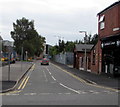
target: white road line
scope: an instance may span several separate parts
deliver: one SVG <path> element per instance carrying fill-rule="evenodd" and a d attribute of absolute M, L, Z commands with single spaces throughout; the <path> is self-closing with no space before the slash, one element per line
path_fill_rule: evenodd
<path fill-rule="evenodd" d="M 52 75 L 53 80 L 56 81 L 56 80 Z"/>
<path fill-rule="evenodd" d="M 51 72 L 48 73 L 51 75 Z"/>
<path fill-rule="evenodd" d="M 73 89 L 66 86 L 61 83 L 58 83 L 65 88 L 74 92 L 78 94 L 80 94 L 80 92 Z"/>
<path fill-rule="evenodd" d="M 36 95 L 38 93 L 26 93 L 23 95 Z"/>
<path fill-rule="evenodd" d="M 45 71 L 43 71 L 46 83 L 48 81 Z"/>
<path fill-rule="evenodd" d="M 51 73 L 49 69 L 47 68 L 46 68 L 48 71 L 51 76 Z"/>
<path fill-rule="evenodd" d="M 46 67 L 46 68 L 48 71 L 50 70 Z"/>

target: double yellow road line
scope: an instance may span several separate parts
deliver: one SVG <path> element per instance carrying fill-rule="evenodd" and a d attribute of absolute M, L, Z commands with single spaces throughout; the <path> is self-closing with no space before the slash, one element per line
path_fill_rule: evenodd
<path fill-rule="evenodd" d="M 26 76 L 23 80 L 19 87 L 18 86 L 18 90 L 24 89 L 30 77 L 28 76 L 29 77 Z"/>
<path fill-rule="evenodd" d="M 18 88 L 18 90 L 20 90 L 24 89 L 30 77 L 31 73 L 34 69 L 35 67 L 35 63 L 31 68 L 28 74 L 23 80 Z"/>

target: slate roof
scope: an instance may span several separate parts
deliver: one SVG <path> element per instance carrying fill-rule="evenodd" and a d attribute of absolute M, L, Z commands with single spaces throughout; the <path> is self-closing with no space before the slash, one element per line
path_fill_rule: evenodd
<path fill-rule="evenodd" d="M 90 52 L 90 51 L 94 45 L 88 44 L 84 45 L 86 44 L 76 44 L 75 47 L 75 51 L 84 52 L 86 48 L 86 52 Z"/>

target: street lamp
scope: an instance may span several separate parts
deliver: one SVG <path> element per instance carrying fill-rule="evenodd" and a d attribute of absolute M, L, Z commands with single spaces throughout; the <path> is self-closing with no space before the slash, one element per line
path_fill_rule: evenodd
<path fill-rule="evenodd" d="M 86 71 L 87 70 L 86 63 L 86 46 L 87 36 L 87 32 L 85 31 L 79 31 L 79 33 L 84 33 L 85 35 L 84 39 L 85 47 L 85 52 L 84 65 L 84 70 Z"/>

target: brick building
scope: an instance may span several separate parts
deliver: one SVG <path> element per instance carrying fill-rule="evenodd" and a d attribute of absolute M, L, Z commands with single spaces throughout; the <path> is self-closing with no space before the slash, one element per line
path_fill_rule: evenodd
<path fill-rule="evenodd" d="M 85 70 L 85 67 L 86 65 L 87 71 L 92 71 L 90 70 L 91 68 L 91 53 L 90 53 L 93 46 L 94 45 L 86 44 L 87 45 L 83 44 L 77 44 L 75 45 L 74 54 L 74 68 L 80 69 L 81 70 Z M 86 61 L 85 60 L 85 48 L 86 50 Z M 85 62 L 87 63 L 85 65 Z"/>
<path fill-rule="evenodd" d="M 91 52 L 91 59 L 92 61 L 91 66 L 91 70 L 96 73 L 100 73 L 102 72 L 108 74 L 114 74 L 120 71 L 120 1 L 118 1 L 108 7 L 102 11 L 98 13 L 98 32 L 99 38 L 98 42 L 93 48 Z"/>

